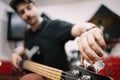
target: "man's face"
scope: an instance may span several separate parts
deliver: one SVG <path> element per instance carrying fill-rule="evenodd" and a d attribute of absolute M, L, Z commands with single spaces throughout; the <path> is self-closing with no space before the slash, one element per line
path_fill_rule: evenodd
<path fill-rule="evenodd" d="M 22 3 L 20 4 L 16 7 L 18 15 L 27 23 L 31 25 L 34 25 L 38 20 L 38 10 L 36 6 L 34 5 L 36 4 L 30 3 Z"/>

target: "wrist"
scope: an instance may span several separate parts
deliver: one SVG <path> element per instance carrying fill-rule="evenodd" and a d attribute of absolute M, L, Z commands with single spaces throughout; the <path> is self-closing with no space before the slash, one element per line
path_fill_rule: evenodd
<path fill-rule="evenodd" d="M 92 26 L 91 28 L 86 29 L 86 32 L 91 30 L 92 29 L 96 28 L 96 26 Z"/>
<path fill-rule="evenodd" d="M 97 27 L 95 24 L 91 23 L 86 23 L 84 24 L 85 28 L 84 32 L 86 32 L 94 28 L 98 28 Z"/>
<path fill-rule="evenodd" d="M 16 48 L 15 47 L 14 52 L 16 54 L 21 55 L 25 53 L 25 48 L 22 46 L 20 46 Z"/>

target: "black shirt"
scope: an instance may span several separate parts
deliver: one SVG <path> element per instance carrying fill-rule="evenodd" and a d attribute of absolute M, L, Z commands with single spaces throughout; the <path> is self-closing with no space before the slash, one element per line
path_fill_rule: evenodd
<path fill-rule="evenodd" d="M 74 38 L 71 34 L 71 30 L 73 26 L 73 24 L 66 22 L 58 20 L 49 20 L 44 18 L 42 23 L 40 25 L 38 29 L 34 32 L 33 33 L 31 29 L 30 28 L 27 32 L 26 30 L 24 44 L 25 48 L 30 49 L 34 46 L 38 46 L 39 48 L 40 54 L 34 54 L 32 58 L 33 61 L 44 64 L 50 66 L 60 69 L 64 70 L 65 71 L 69 70 L 69 66 L 68 63 L 67 58 L 64 47 L 66 42 L 69 40 L 73 40 Z"/>

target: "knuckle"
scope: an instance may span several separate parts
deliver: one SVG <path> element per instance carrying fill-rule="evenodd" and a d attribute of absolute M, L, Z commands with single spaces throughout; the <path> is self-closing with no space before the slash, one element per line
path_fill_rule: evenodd
<path fill-rule="evenodd" d="M 94 47 L 94 42 L 92 40 L 90 43 L 89 41 L 89 46 L 92 47 Z"/>
<path fill-rule="evenodd" d="M 85 52 L 89 54 L 90 52 L 91 51 L 87 48 L 86 47 Z"/>
<path fill-rule="evenodd" d="M 80 40 L 80 37 L 77 41 L 78 43 L 82 42 Z"/>
<path fill-rule="evenodd" d="M 88 55 L 90 59 L 94 59 L 95 58 L 91 55 Z"/>

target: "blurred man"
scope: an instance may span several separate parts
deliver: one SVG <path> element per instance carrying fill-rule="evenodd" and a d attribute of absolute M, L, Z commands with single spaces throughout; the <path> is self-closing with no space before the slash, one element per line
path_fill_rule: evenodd
<path fill-rule="evenodd" d="M 73 40 L 75 37 L 79 37 L 78 42 L 78 44 L 82 57 L 88 61 L 89 63 L 93 64 L 103 56 L 100 46 L 104 49 L 105 49 L 105 44 L 104 40 L 102 36 L 102 31 L 95 26 L 94 24 L 90 23 L 85 23 L 85 25 L 84 26 L 79 24 L 80 25 L 71 24 L 71 23 L 59 20 L 49 20 L 45 18 L 40 17 L 38 11 L 39 10 L 36 5 L 32 0 L 11 0 L 10 5 L 17 13 L 21 18 L 24 21 L 31 26 L 31 28 L 25 32 L 25 35 L 24 44 L 21 49 L 16 52 L 12 54 L 12 57 L 11 61 L 14 67 L 16 68 L 20 68 L 19 65 L 19 63 L 22 59 L 20 55 L 24 53 L 26 49 L 27 49 L 31 50 L 33 47 L 37 47 L 38 48 L 36 53 L 33 56 L 32 60 L 39 63 L 57 68 L 62 70 L 67 71 L 70 69 L 69 66 L 67 59 L 67 58 L 64 47 L 65 43 L 69 40 Z M 27 80 L 43 80 L 48 79 L 36 74 L 36 77 L 34 73 L 30 74 L 25 74 L 27 75 L 20 79 L 22 80 L 26 79 Z M 29 76 L 35 76 L 31 78 Z"/>

